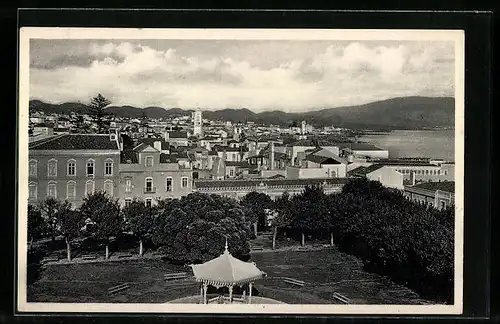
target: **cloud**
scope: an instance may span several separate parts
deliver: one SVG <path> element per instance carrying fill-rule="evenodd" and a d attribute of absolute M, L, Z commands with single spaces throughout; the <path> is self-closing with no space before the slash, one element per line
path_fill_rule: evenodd
<path fill-rule="evenodd" d="M 453 95 L 454 87 L 454 57 L 453 44 L 429 42 L 402 42 L 383 45 L 365 42 L 354 42 L 331 45 L 316 51 L 307 50 L 307 43 L 302 45 L 304 55 L 297 59 L 288 53 L 280 57 L 275 44 L 256 46 L 252 44 L 252 49 L 258 48 L 260 61 L 267 56 L 272 57 L 273 64 L 255 64 L 256 60 L 245 59 L 244 53 L 252 53 L 242 45 L 240 55 L 183 55 L 174 48 L 160 49 L 132 42 L 91 43 L 78 53 L 54 53 L 44 56 L 36 55 L 31 64 L 30 97 L 51 102 L 78 101 L 86 102 L 97 93 L 102 93 L 116 105 L 156 106 L 212 109 L 245 107 L 257 111 L 269 109 L 292 111 L 359 104 L 398 96 L 415 95 L 426 95 L 430 96 Z M 231 53 L 236 53 L 236 46 L 232 46 Z"/>

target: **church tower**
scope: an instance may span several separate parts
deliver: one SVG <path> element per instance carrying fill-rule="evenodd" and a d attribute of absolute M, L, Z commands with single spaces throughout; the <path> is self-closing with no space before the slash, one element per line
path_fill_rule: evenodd
<path fill-rule="evenodd" d="M 193 125 L 194 129 L 193 132 L 194 136 L 201 136 L 203 135 L 202 122 L 202 113 L 200 109 L 199 108 L 194 112 L 193 113 Z"/>

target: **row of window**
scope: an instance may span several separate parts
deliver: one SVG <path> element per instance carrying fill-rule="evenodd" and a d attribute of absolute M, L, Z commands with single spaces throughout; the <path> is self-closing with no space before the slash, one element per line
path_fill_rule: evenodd
<path fill-rule="evenodd" d="M 71 180 L 66 182 L 66 199 L 76 199 L 76 182 Z M 47 186 L 46 197 L 58 198 L 57 181 L 50 181 Z M 29 182 L 29 199 L 34 199 L 35 201 L 38 197 L 38 184 L 34 182 Z M 105 180 L 104 183 L 104 190 L 109 196 L 113 196 L 113 192 L 114 184 L 112 180 Z M 88 180 L 85 185 L 85 195 L 94 193 L 95 189 L 95 181 L 91 180 Z"/>
<path fill-rule="evenodd" d="M 156 186 L 155 188 L 153 184 L 154 184 L 153 179 L 152 177 L 146 177 L 145 182 L 144 190 L 147 194 L 148 192 L 152 193 L 156 192 Z M 165 185 L 166 191 L 173 191 L 173 178 L 171 177 L 167 177 L 166 180 Z M 132 179 L 126 179 L 125 182 L 125 192 L 130 193 L 132 190 Z M 181 177 L 181 188 L 187 188 L 189 184 L 188 181 L 188 177 Z"/>
<path fill-rule="evenodd" d="M 443 170 L 443 173 L 440 169 L 438 170 L 430 170 L 428 169 L 424 170 L 416 169 L 418 170 L 404 169 L 397 169 L 395 170 L 403 174 L 410 174 L 412 171 L 414 174 L 421 175 L 447 175 L 447 170 Z"/>
<path fill-rule="evenodd" d="M 54 159 L 50 159 L 47 164 L 47 173 L 48 177 L 57 177 L 57 167 L 58 161 Z M 76 176 L 76 160 L 70 158 L 66 163 L 67 176 Z M 107 159 L 104 163 L 104 176 L 113 176 L 113 159 Z M 86 161 L 86 176 L 95 176 L 95 160 L 90 159 Z M 38 171 L 38 160 L 29 160 L 29 176 L 37 177 Z"/>

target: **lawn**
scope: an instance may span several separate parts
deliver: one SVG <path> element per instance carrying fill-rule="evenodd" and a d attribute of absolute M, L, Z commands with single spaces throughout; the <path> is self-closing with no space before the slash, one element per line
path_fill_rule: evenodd
<path fill-rule="evenodd" d="M 361 304 L 419 304 L 424 303 L 415 292 L 394 283 L 385 277 L 369 273 L 362 269 L 362 264 L 354 257 L 340 252 L 333 248 L 317 251 L 289 251 L 254 253 L 252 259 L 262 271 L 267 272 L 267 278 L 256 282 L 258 296 L 272 298 L 289 304 L 334 304 L 339 302 L 332 296 L 336 292 L 350 299 L 352 303 Z M 163 277 L 164 273 L 185 272 L 192 273 L 189 268 L 179 266 L 157 259 L 90 263 L 46 266 L 39 281 L 28 287 L 28 302 L 116 302 L 139 303 L 164 303 L 174 299 L 200 294 L 200 287 L 192 278 L 178 282 L 164 282 Z M 113 296 L 107 295 L 107 289 L 123 283 L 130 283 L 130 289 Z M 281 277 L 289 277 L 305 281 L 304 287 L 298 287 L 283 282 Z"/>

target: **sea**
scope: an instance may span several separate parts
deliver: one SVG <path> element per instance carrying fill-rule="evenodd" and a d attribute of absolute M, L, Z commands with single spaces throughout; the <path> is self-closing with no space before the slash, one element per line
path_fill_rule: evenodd
<path fill-rule="evenodd" d="M 378 147 L 389 150 L 389 158 L 407 158 L 422 157 L 440 159 L 451 161 L 455 160 L 454 152 L 455 140 L 455 130 L 395 130 L 388 132 L 366 133 L 357 137 L 358 141 L 370 143 Z"/>

